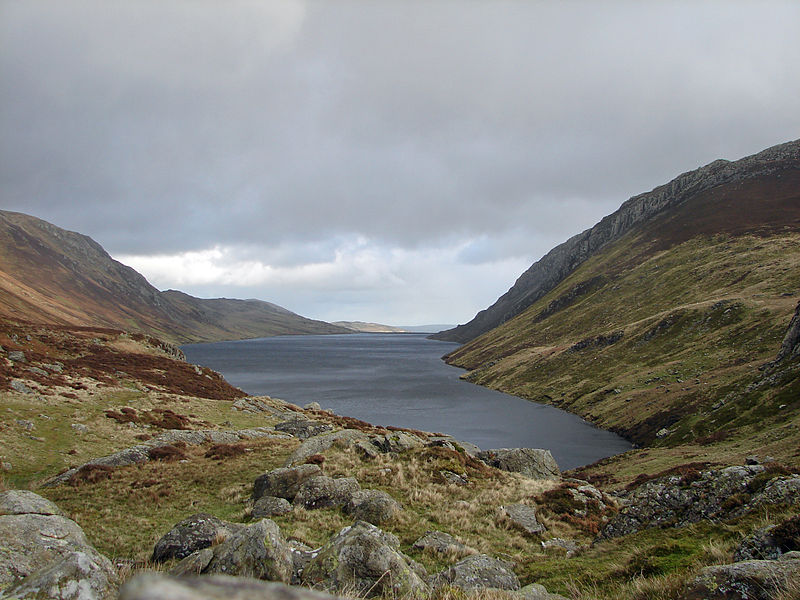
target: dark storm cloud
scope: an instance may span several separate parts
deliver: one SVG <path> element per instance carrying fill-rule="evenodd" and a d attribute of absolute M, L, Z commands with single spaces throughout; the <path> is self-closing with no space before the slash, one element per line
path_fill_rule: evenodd
<path fill-rule="evenodd" d="M 226 245 L 230 261 L 250 259 L 277 267 L 330 263 L 345 254 L 342 241 L 366 236 L 379 255 L 387 248 L 426 253 L 449 247 L 452 260 L 474 265 L 514 259 L 521 266 L 616 208 L 624 199 L 719 157 L 734 159 L 799 135 L 800 47 L 796 33 L 800 7 L 794 2 L 633 3 L 464 1 L 194 2 L 173 0 L 165 2 L 0 2 L 0 178 L 3 207 L 29 213 L 93 236 L 115 255 L 168 255 Z"/>

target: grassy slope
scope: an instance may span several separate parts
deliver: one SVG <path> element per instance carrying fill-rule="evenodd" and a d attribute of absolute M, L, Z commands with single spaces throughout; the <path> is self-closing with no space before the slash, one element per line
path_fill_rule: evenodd
<path fill-rule="evenodd" d="M 140 413 L 168 409 L 187 418 L 188 427 L 195 429 L 237 429 L 275 424 L 282 416 L 233 411 L 229 402 L 240 394 L 212 373 L 169 358 L 155 340 L 108 330 L 90 329 L 61 329 L 5 324 L 0 331 L 0 342 L 7 349 L 24 350 L 29 362 L 19 365 L 0 359 L 0 401 L 0 459 L 13 463 L 12 472 L 0 475 L 0 487 L 30 487 L 53 500 L 82 526 L 90 540 L 103 552 L 124 563 L 146 566 L 154 542 L 178 521 L 201 510 L 229 520 L 248 522 L 252 482 L 259 474 L 281 465 L 299 442 L 295 440 L 253 440 L 242 443 L 245 453 L 223 459 L 207 456 L 208 446 L 184 448 L 182 462 L 157 461 L 115 469 L 108 479 L 44 488 L 37 483 L 65 468 L 135 444 L 162 431 L 158 425 L 120 423 L 104 414 L 127 405 Z M 412 543 L 429 529 L 447 531 L 480 552 L 512 559 L 523 584 L 536 581 L 573 598 L 664 598 L 702 565 L 729 562 L 732 549 L 743 534 L 790 514 L 788 509 L 775 507 L 729 523 L 697 525 L 677 530 L 654 530 L 589 546 L 595 532 L 614 511 L 591 510 L 581 519 L 562 511 L 563 501 L 542 494 L 561 485 L 554 481 L 535 481 L 465 461 L 463 455 L 441 448 L 429 448 L 367 460 L 351 448 L 335 447 L 325 453 L 324 471 L 330 476 L 355 476 L 364 488 L 384 489 L 405 507 L 399 519 L 382 527 L 398 536 L 404 550 L 434 573 L 459 557 L 443 557 L 413 550 Z M 352 520 L 336 509 L 313 511 L 299 510 L 276 519 L 285 535 L 317 547 Z M 544 537 L 524 535 L 510 527 L 497 513 L 498 506 L 518 502 L 534 504 L 548 529 Z M 543 552 L 540 541 L 552 537 L 572 538 L 585 546 L 577 557 L 568 559 L 557 552 Z M 338 427 L 359 425 L 320 410 L 306 415 Z M 446 484 L 439 472 L 444 468 L 465 475 L 470 483 L 464 487 Z M 25 370 L 58 361 L 65 366 L 62 373 L 46 377 Z M 6 388 L 12 378 L 25 379 L 37 394 L 20 394 Z M 110 354 L 129 365 L 124 374 Z M 498 597 L 503 595 L 482 594 L 455 598 Z M 265 399 L 276 407 L 288 410 L 280 401 Z M 73 423 L 87 426 L 85 433 L 72 428 Z M 17 421 L 32 421 L 31 431 Z"/>
<path fill-rule="evenodd" d="M 795 173 L 776 182 L 758 181 L 718 188 L 619 240 L 586 262 L 556 288 L 522 314 L 451 353 L 447 361 L 470 370 L 469 381 L 573 411 L 603 427 L 617 431 L 640 444 L 655 447 L 645 452 L 631 453 L 612 464 L 623 479 L 645 469 L 652 472 L 698 456 L 715 456 L 722 462 L 739 462 L 745 454 L 760 453 L 798 464 L 796 433 L 800 417 L 800 392 L 796 373 L 778 386 L 740 395 L 760 374 L 757 368 L 775 357 L 796 304 L 800 280 L 800 177 Z M 671 432 L 664 438 L 655 437 L 662 428 Z M 717 403 L 727 397 L 730 402 L 722 409 Z"/>

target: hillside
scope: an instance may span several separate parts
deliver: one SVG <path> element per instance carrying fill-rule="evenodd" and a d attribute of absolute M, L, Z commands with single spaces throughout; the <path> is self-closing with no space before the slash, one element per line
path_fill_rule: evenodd
<path fill-rule="evenodd" d="M 435 339 L 465 343 L 517 316 L 562 282 L 582 264 L 599 253 L 607 246 L 650 222 L 659 215 L 666 215 L 686 202 L 694 202 L 715 188 L 733 189 L 729 186 L 746 185 L 751 179 L 758 179 L 768 186 L 780 180 L 784 171 L 791 177 L 791 172 L 797 170 L 800 162 L 800 141 L 794 141 L 772 147 L 754 155 L 736 161 L 718 160 L 696 170 L 682 174 L 666 184 L 629 199 L 616 211 L 591 228 L 575 236 L 552 250 L 520 276 L 513 286 L 490 307 L 478 313 L 470 322 L 436 334 Z M 673 236 L 689 236 L 729 231 L 741 233 L 762 228 L 781 228 L 783 218 L 794 219 L 797 205 L 789 185 L 788 197 L 779 202 L 759 203 L 759 195 L 751 201 L 740 199 L 740 206 L 754 213 L 735 214 L 736 207 L 719 206 L 724 212 L 720 216 L 706 215 L 701 223 L 685 222 L 677 226 L 684 228 L 683 232 L 673 232 Z"/>
<path fill-rule="evenodd" d="M 634 225 L 613 227 L 632 207 L 653 196 L 637 197 L 582 237 L 585 241 L 605 231 L 623 230 L 591 252 L 562 262 L 576 265 L 550 287 L 542 286 L 525 300 L 531 302 L 521 313 L 449 354 L 447 362 L 468 369 L 467 380 L 568 410 L 650 449 L 637 459 L 628 455 L 599 470 L 619 477 L 712 456 L 724 462 L 744 453 L 766 455 L 798 463 L 797 430 L 800 423 L 800 383 L 797 357 L 767 367 L 777 356 L 800 296 L 800 144 L 793 142 L 736 163 L 706 167 L 707 172 L 725 168 L 738 175 L 730 180 L 686 194 L 686 184 L 674 182 L 660 189 L 666 208 Z M 668 189 L 680 191 L 680 203 L 665 195 Z M 576 247 L 572 240 L 549 255 Z M 538 271 L 533 266 L 523 278 Z M 694 178 L 682 175 L 678 182 Z"/>
<path fill-rule="evenodd" d="M 376 323 L 356 321 L 335 321 L 332 324 L 357 332 L 364 333 L 403 333 L 407 331 L 402 328 Z"/>
<path fill-rule="evenodd" d="M 194 342 L 288 334 L 321 333 L 347 333 L 344 329 L 322 322 L 304 318 L 276 305 L 255 300 L 199 299 L 174 291 L 160 292 L 136 271 L 112 259 L 99 244 L 87 236 L 64 230 L 40 219 L 19 213 L 0 211 L 0 318 L 63 325 L 108 327 L 148 333 L 179 342 Z"/>

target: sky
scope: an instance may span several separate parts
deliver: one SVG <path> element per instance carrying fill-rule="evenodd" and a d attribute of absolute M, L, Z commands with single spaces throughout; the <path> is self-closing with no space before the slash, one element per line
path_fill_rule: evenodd
<path fill-rule="evenodd" d="M 473 0 L 137 0 L 0 0 L 0 208 L 23 212 L 92 237 L 116 259 L 137 269 L 158 289 L 178 289 L 200 297 L 260 298 L 317 319 L 371 321 L 397 325 L 466 322 L 507 290 L 527 267 L 556 245 L 591 226 L 630 197 L 719 158 L 734 160 L 800 136 L 800 1 L 613 2 Z"/>

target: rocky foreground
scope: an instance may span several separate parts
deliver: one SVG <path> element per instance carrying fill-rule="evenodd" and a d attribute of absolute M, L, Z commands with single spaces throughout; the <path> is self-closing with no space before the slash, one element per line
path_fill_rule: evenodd
<path fill-rule="evenodd" d="M 119 599 L 126 600 L 249 598 L 316 599 L 339 597 L 429 598 L 476 597 L 562 599 L 534 582 L 523 587 L 509 557 L 484 554 L 442 531 L 430 531 L 412 543 L 412 548 L 443 557 L 448 566 L 432 573 L 408 555 L 398 537 L 390 531 L 401 522 L 406 508 L 387 491 L 363 487 L 355 477 L 331 477 L 325 474 L 326 452 L 351 451 L 365 461 L 436 449 L 478 469 L 514 472 L 516 477 L 548 480 L 550 492 L 538 500 L 496 507 L 497 518 L 543 548 L 557 548 L 568 559 L 587 550 L 583 542 L 550 536 L 549 525 L 537 519 L 537 509 L 553 511 L 555 501 L 574 519 L 599 514 L 600 531 L 590 546 L 650 529 L 682 528 L 692 523 L 730 520 L 768 506 L 799 506 L 800 475 L 752 456 L 748 465 L 711 469 L 687 468 L 642 482 L 611 496 L 585 481 L 562 477 L 548 450 L 502 449 L 483 452 L 445 436 L 419 432 L 337 427 L 313 416 L 325 413 L 312 404 L 306 411 L 278 403 L 247 399 L 239 401 L 239 409 L 279 413 L 286 418 L 272 427 L 235 431 L 169 430 L 141 445 L 93 460 L 49 480 L 46 486 L 62 486 L 155 460 L 174 449 L 200 445 L 221 455 L 237 451 L 242 440 L 273 436 L 301 440 L 280 467 L 265 472 L 249 483 L 248 521 L 234 523 L 203 512 L 187 516 L 163 534 L 150 551 L 149 564 L 136 566 L 134 575 L 97 551 L 88 541 L 82 529 L 51 501 L 25 489 L 0 492 L 0 574 L 1 598 Z M 800 574 L 800 514 L 763 528 L 741 539 L 729 563 L 705 567 L 681 585 L 674 598 L 732 598 L 769 599 L 796 592 Z M 274 520 L 276 516 L 335 510 L 351 521 L 316 549 L 286 535 Z M 464 472 L 440 471 L 446 486 L 470 486 Z"/>

